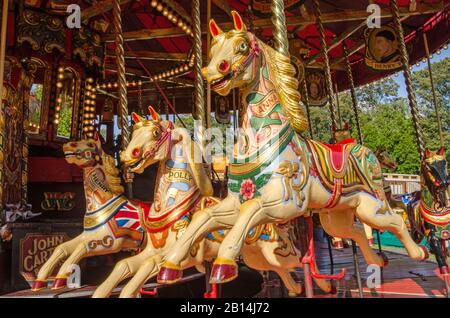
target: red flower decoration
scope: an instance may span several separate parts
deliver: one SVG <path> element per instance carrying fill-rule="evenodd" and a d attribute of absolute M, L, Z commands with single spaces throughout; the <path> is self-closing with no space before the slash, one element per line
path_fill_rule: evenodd
<path fill-rule="evenodd" d="M 241 185 L 240 193 L 245 201 L 246 200 L 252 199 L 256 191 L 256 187 L 252 180 L 250 179 L 246 179 L 245 181 L 244 179 Z"/>

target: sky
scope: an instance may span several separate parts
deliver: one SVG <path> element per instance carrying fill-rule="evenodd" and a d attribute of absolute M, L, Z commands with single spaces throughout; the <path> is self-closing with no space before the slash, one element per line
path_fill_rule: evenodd
<path fill-rule="evenodd" d="M 397 72 L 398 75 L 394 75 L 392 78 L 398 83 L 400 87 L 399 86 L 398 96 L 402 97 L 407 98 L 407 94 L 403 72 Z M 431 63 L 438 62 L 446 58 L 446 57 L 450 57 L 450 50 L 448 47 L 446 50 L 442 50 L 440 54 L 434 54 L 431 60 Z M 415 64 L 412 69 L 412 72 L 420 70 L 427 68 L 427 62 L 425 61 L 426 62 L 421 61 L 419 67 Z"/>

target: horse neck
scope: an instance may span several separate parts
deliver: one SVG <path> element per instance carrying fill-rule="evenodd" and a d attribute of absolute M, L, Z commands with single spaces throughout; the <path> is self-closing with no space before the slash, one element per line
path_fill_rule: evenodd
<path fill-rule="evenodd" d="M 192 175 L 192 171 L 189 165 L 186 157 L 187 151 L 183 145 L 180 143 L 173 146 L 174 154 L 173 158 L 167 158 L 159 163 L 156 186 L 154 191 L 155 197 L 160 199 L 161 211 L 158 211 L 161 213 L 172 208 L 189 197 L 196 197 L 197 192 L 199 191 Z"/>
<path fill-rule="evenodd" d="M 282 129 L 289 124 L 286 118 L 280 102 L 280 97 L 275 80 L 271 78 L 273 75 L 269 65 L 266 53 L 262 51 L 259 68 L 255 75 L 255 81 L 243 90 L 242 98 L 245 107 L 245 111 L 243 115 L 241 127 L 245 130 L 249 138 L 250 143 L 255 145 L 271 139 L 275 135 Z"/>
<path fill-rule="evenodd" d="M 84 168 L 83 171 L 84 186 L 86 202 L 87 212 L 95 211 L 99 209 L 107 202 L 115 196 L 110 187 L 107 181 L 106 174 L 103 165 L 98 165 L 91 167 Z"/>

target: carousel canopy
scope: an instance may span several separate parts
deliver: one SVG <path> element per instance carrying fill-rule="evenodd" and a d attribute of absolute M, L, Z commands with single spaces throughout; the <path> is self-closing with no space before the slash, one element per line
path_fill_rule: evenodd
<path fill-rule="evenodd" d="M 191 1 L 183 0 L 121 0 L 122 12 L 122 26 L 124 41 L 127 78 L 131 82 L 140 80 L 143 84 L 140 93 L 137 85 L 128 89 L 130 111 L 136 108 L 138 96 L 141 92 L 146 102 L 154 101 L 158 94 L 152 79 L 157 81 L 169 96 L 175 94 L 186 102 L 177 103 L 177 111 L 181 113 L 190 113 L 192 108 L 193 74 L 189 62 L 193 60 L 191 54 L 193 45 L 191 11 Z M 345 70 L 344 45 L 348 48 L 355 85 L 363 85 L 389 75 L 399 69 L 390 67 L 380 70 L 368 65 L 366 48 L 372 45 L 368 36 L 370 30 L 367 25 L 369 3 L 379 5 L 382 27 L 388 26 L 393 21 L 388 0 L 356 1 L 337 0 L 331 1 L 320 1 L 321 19 L 324 27 L 332 76 L 340 91 L 350 88 Z M 411 65 L 426 57 L 422 33 L 426 32 L 430 53 L 438 50 L 449 41 L 448 22 L 448 11 L 450 0 L 399 0 L 398 3 Z M 319 70 L 324 68 L 323 57 L 321 53 L 320 38 L 312 1 L 306 0 L 285 1 L 287 23 L 291 54 L 302 60 L 307 70 Z M 272 27 L 270 1 L 264 0 L 211 0 L 210 14 L 224 31 L 232 28 L 231 10 L 236 10 L 243 16 L 249 30 L 270 44 L 272 37 Z M 113 0 L 89 1 L 78 1 L 81 8 L 82 23 L 100 32 L 105 43 L 104 50 L 104 84 L 115 82 L 117 69 L 115 46 L 114 23 L 112 12 Z M 26 0 L 24 6 L 43 9 L 55 15 L 67 15 L 64 4 L 59 1 Z M 206 64 L 207 48 L 207 1 L 202 1 L 203 61 Z M 107 91 L 116 94 L 113 84 Z M 384 32 L 388 39 L 394 39 Z"/>

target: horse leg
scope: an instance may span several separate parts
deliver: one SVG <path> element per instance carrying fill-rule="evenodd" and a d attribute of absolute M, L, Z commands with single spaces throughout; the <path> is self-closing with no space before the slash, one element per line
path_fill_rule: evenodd
<path fill-rule="evenodd" d="M 247 201 L 241 205 L 239 217 L 233 227 L 223 241 L 219 249 L 218 256 L 214 263 L 211 273 L 210 283 L 224 283 L 232 280 L 237 277 L 238 269 L 235 259 L 239 254 L 242 248 L 246 236 L 249 230 L 254 227 L 261 224 L 276 222 L 283 220 L 288 220 L 296 215 L 298 210 L 295 203 L 283 204 L 272 202 L 263 202 L 261 198 L 258 198 Z"/>
<path fill-rule="evenodd" d="M 368 240 L 369 246 L 373 246 L 375 243 L 373 236 L 373 231 L 371 227 L 364 223 L 362 223 L 366 236 Z"/>
<path fill-rule="evenodd" d="M 380 201 L 367 195 L 360 195 L 359 204 L 356 209 L 357 217 L 363 222 L 374 228 L 379 229 L 386 230 L 392 233 L 401 241 L 411 258 L 418 260 L 423 260 L 428 257 L 428 253 L 424 247 L 420 247 L 413 241 L 401 216 L 393 212 L 392 210 L 386 201 Z"/>
<path fill-rule="evenodd" d="M 161 261 L 161 258 L 159 254 L 156 254 L 145 261 L 132 278 L 125 286 L 120 294 L 119 298 L 135 298 L 137 295 L 140 289 L 145 283 L 146 281 L 155 276 L 158 272 Z"/>
<path fill-rule="evenodd" d="M 82 238 L 83 234 L 80 235 L 71 240 L 58 245 L 50 257 L 39 270 L 37 277 L 33 284 L 32 289 L 33 291 L 37 291 L 46 287 L 47 285 L 46 281 L 53 271 L 56 265 L 61 261 L 69 256 L 73 252 L 80 242 Z"/>
<path fill-rule="evenodd" d="M 88 253 L 84 242 L 80 242 L 76 247 L 73 252 L 62 265 L 56 276 L 52 289 L 58 289 L 66 287 L 67 279 L 70 275 L 72 271 L 72 267 L 74 264 L 78 264 L 81 259 L 85 257 Z"/>
<path fill-rule="evenodd" d="M 379 266 L 384 266 L 384 260 L 374 252 L 369 245 L 366 235 L 363 229 L 355 224 L 354 218 L 354 214 L 347 210 L 345 211 L 331 211 L 319 213 L 321 224 L 326 232 L 331 235 L 340 237 L 353 239 L 358 244 L 365 259 L 368 264 L 375 264 Z"/>
<path fill-rule="evenodd" d="M 447 259 L 446 255 L 444 255 L 442 248 L 440 239 L 435 236 L 434 229 L 432 229 L 429 235 L 428 240 L 430 247 L 435 255 L 441 274 L 448 274 L 448 267 L 446 259 Z"/>
<path fill-rule="evenodd" d="M 186 230 L 178 240 L 173 244 L 168 253 L 166 259 L 161 268 L 157 280 L 161 283 L 174 283 L 182 278 L 181 262 L 185 259 L 188 254 L 190 249 L 198 239 L 202 238 L 206 233 L 216 228 L 230 228 L 234 223 L 237 217 L 238 207 L 237 209 L 235 198 L 229 196 L 218 204 L 195 213 L 191 221 Z"/>
<path fill-rule="evenodd" d="M 92 298 L 104 298 L 109 297 L 113 289 L 122 281 L 134 275 L 139 269 L 145 259 L 154 255 L 155 251 L 152 249 L 144 249 L 143 251 L 136 255 L 122 260 L 117 263 L 114 268 L 112 272 L 104 282 L 99 286 L 98 286 L 93 295 Z"/>

